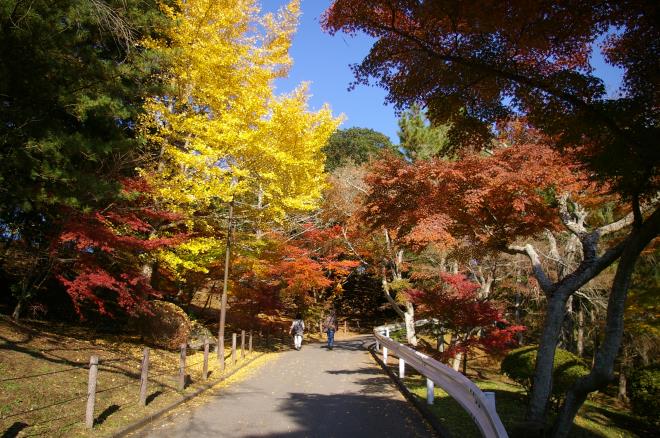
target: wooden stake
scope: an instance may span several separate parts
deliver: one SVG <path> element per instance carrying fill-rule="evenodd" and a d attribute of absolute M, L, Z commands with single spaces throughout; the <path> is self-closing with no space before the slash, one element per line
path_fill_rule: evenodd
<path fill-rule="evenodd" d="M 209 342 L 207 337 L 204 337 L 204 357 L 202 375 L 202 379 L 207 381 L 208 377 L 208 364 L 209 346 Z"/>
<path fill-rule="evenodd" d="M 139 402 L 140 406 L 146 406 L 147 391 L 148 385 L 148 380 L 149 358 L 149 348 L 144 348 L 143 353 L 143 357 L 141 367 L 140 387 Z"/>
<path fill-rule="evenodd" d="M 185 377 L 186 355 L 187 343 L 182 343 L 180 347 L 180 363 L 178 381 L 178 389 L 182 391 L 185 389 Z"/>
<path fill-rule="evenodd" d="M 232 337 L 232 350 L 231 354 L 232 360 L 232 366 L 235 366 L 237 362 L 236 348 L 237 346 L 237 334 L 233 332 Z"/>
<path fill-rule="evenodd" d="M 94 424 L 94 415 L 95 399 L 97 382 L 98 366 L 99 360 L 97 356 L 91 356 L 90 359 L 89 368 L 88 387 L 85 423 L 88 429 L 92 429 Z"/>

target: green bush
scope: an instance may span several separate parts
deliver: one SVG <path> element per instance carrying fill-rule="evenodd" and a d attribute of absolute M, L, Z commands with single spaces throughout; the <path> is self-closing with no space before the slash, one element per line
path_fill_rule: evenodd
<path fill-rule="evenodd" d="M 556 349 L 553 367 L 553 382 L 552 397 L 557 400 L 560 400 L 577 379 L 589 373 L 589 369 L 583 361 L 577 356 L 563 349 Z M 528 393 L 531 388 L 536 361 L 538 346 L 534 345 L 520 348 L 513 350 L 506 355 L 501 365 L 501 372 L 524 387 Z"/>
<path fill-rule="evenodd" d="M 640 416 L 654 419 L 658 422 L 657 416 L 660 411 L 660 364 L 656 364 L 639 369 L 632 374 L 629 383 L 629 395 L 634 413 Z"/>

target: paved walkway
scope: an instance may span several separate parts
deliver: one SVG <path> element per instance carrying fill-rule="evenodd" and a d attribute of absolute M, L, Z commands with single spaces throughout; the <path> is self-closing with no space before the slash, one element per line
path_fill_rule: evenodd
<path fill-rule="evenodd" d="M 368 338 L 363 337 L 336 342 L 334 350 L 330 351 L 322 344 L 304 344 L 301 351 L 292 350 L 279 354 L 277 359 L 265 365 L 245 381 L 213 394 L 210 401 L 188 413 L 162 420 L 143 432 L 142 437 L 358 437 L 423 437 L 434 436 L 413 407 L 409 405 L 384 373 L 375 363 L 363 346 Z"/>

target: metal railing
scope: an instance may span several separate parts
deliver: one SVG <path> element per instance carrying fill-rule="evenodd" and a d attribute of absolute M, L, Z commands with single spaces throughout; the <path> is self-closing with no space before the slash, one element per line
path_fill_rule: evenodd
<path fill-rule="evenodd" d="M 433 385 L 437 385 L 445 391 L 461 405 L 470 415 L 484 437 L 489 438 L 507 438 L 508 435 L 495 409 L 494 398 L 490 399 L 470 380 L 462 374 L 432 358 L 394 340 L 389 337 L 390 330 L 396 330 L 406 327 L 402 324 L 392 324 L 373 328 L 377 343 L 383 346 L 383 357 L 386 364 L 388 351 L 399 358 L 399 365 L 400 377 L 404 374 L 405 364 L 408 364 L 427 378 L 427 401 L 433 402 Z M 416 321 L 416 326 L 420 326 L 430 322 L 426 320 Z"/>

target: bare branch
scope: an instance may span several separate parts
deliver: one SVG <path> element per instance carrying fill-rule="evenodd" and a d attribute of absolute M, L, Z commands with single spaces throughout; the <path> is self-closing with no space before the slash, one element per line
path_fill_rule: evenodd
<path fill-rule="evenodd" d="M 633 211 L 624 217 L 615 222 L 601 227 L 593 232 L 598 234 L 599 237 L 618 231 L 632 224 L 637 220 L 641 226 L 643 219 L 636 219 L 637 217 L 642 218 L 642 215 L 658 205 L 660 202 L 660 192 L 647 203 L 643 205 L 639 205 L 639 203 L 633 203 Z"/>
<path fill-rule="evenodd" d="M 559 199 L 559 214 L 562 222 L 567 229 L 572 233 L 581 238 L 587 233 L 584 223 L 587 215 L 586 211 L 582 207 L 575 203 L 573 203 L 574 208 L 574 212 L 569 212 L 568 207 L 569 193 L 563 193 Z"/>
<path fill-rule="evenodd" d="M 384 294 L 387 300 L 391 306 L 399 316 L 405 320 L 405 313 L 400 306 L 394 299 L 390 294 L 389 284 L 385 276 L 385 273 L 383 273 L 382 283 Z"/>
<path fill-rule="evenodd" d="M 526 244 L 524 247 L 512 245 L 508 247 L 508 250 L 513 253 L 526 255 L 530 260 L 535 277 L 544 293 L 549 294 L 553 291 L 554 285 L 545 272 L 541 264 L 539 256 L 535 248 L 530 244 Z"/>
<path fill-rule="evenodd" d="M 354 254 L 363 264 L 368 265 L 369 265 L 360 255 L 355 249 L 349 240 L 346 231 L 345 227 L 341 226 L 342 232 L 342 234 L 346 243 L 349 248 Z"/>

